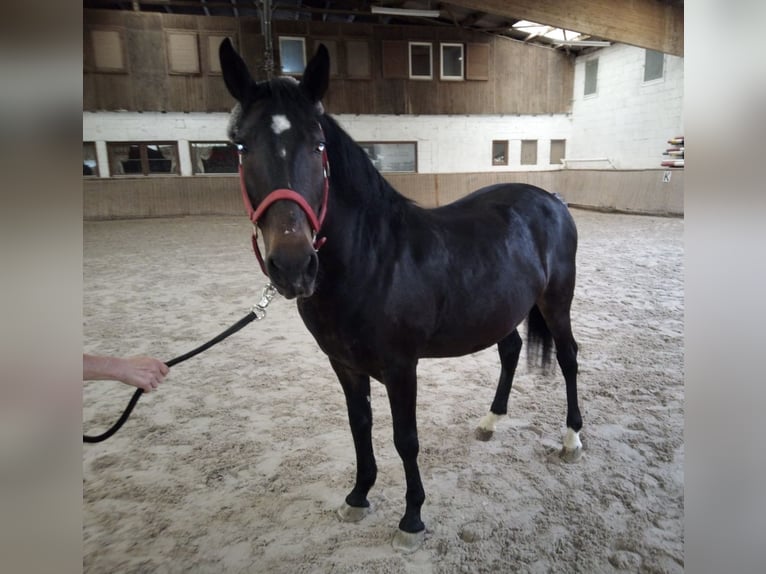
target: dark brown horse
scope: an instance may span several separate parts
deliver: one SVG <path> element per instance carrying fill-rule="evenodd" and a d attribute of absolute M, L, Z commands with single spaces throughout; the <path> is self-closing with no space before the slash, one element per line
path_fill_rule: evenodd
<path fill-rule="evenodd" d="M 300 82 L 284 77 L 256 84 L 228 39 L 219 48 L 226 87 L 238 102 L 230 122 L 229 137 L 240 148 L 242 192 L 254 222 L 254 246 L 264 271 L 281 295 L 296 300 L 301 317 L 332 365 L 345 393 L 357 464 L 356 481 L 338 515 L 346 521 L 361 520 L 369 509 L 368 495 L 377 473 L 371 438 L 370 377 L 385 384 L 392 414 L 395 446 L 402 460 L 406 477 L 406 507 L 393 545 L 407 551 L 418 547 L 426 530 L 420 514 L 425 495 L 417 463 L 419 448 L 416 420 L 417 366 L 419 358 L 465 355 L 497 343 L 502 367 L 493 404 L 476 431 L 479 438 L 489 440 L 499 417 L 505 413 L 522 343 L 517 327 L 528 317 L 528 342 L 546 364 L 553 344 L 567 387 L 567 431 L 561 453 L 565 459 L 576 460 L 582 447 L 578 436 L 582 423 L 577 401 L 577 346 L 571 331 L 570 310 L 575 284 L 576 227 L 565 203 L 544 190 L 526 184 L 502 184 L 483 188 L 452 204 L 425 210 L 396 192 L 375 169 L 365 153 L 323 109 L 320 102 L 329 83 L 329 55 L 322 45 L 307 66 Z M 259 231 L 263 238 L 263 255 L 255 240 Z"/>

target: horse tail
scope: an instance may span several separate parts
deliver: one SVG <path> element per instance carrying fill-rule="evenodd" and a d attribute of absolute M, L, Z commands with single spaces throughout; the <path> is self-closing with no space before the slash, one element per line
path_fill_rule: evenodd
<path fill-rule="evenodd" d="M 539 364 L 543 369 L 547 369 L 551 362 L 551 353 L 553 346 L 553 339 L 552 334 L 538 306 L 535 304 L 530 311 L 527 317 L 527 359 L 528 365 Z"/>

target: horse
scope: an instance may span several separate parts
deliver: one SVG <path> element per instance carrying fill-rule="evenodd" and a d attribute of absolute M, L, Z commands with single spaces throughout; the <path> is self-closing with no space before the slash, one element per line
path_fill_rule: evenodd
<path fill-rule="evenodd" d="M 577 346 L 571 328 L 570 311 L 575 285 L 577 229 L 566 205 L 553 194 L 528 184 L 508 183 L 484 187 L 451 204 L 427 210 L 397 192 L 374 167 L 366 153 L 321 106 L 329 84 L 330 56 L 321 43 L 299 80 L 286 76 L 255 82 L 243 60 L 226 38 L 218 48 L 224 82 L 235 102 L 227 133 L 240 152 L 240 189 L 253 225 L 252 245 L 262 270 L 282 297 L 296 300 L 299 315 L 330 363 L 343 389 L 356 456 L 356 482 L 337 513 L 342 521 L 357 522 L 370 512 L 368 496 L 378 473 L 371 438 L 373 420 L 370 399 L 371 377 L 385 385 L 392 415 L 394 445 L 402 461 L 406 479 L 405 510 L 391 544 L 405 553 L 419 548 L 426 535 L 420 511 L 426 497 L 418 466 L 419 443 L 416 416 L 418 359 L 466 355 L 497 344 L 502 369 L 493 402 L 476 429 L 477 439 L 490 440 L 500 416 L 507 414 L 509 395 L 523 342 L 517 327 L 527 319 L 528 358 L 548 366 L 553 345 L 565 381 L 567 402 L 566 433 L 559 455 L 567 461 L 578 460 L 583 446 L 579 437 L 582 421 L 577 398 Z"/>

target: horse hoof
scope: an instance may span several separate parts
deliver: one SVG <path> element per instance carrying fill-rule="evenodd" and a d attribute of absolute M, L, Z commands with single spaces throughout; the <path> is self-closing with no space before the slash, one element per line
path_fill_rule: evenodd
<path fill-rule="evenodd" d="M 582 452 L 582 447 L 571 448 L 563 447 L 559 452 L 559 458 L 565 462 L 569 463 L 573 463 L 580 459 Z"/>
<path fill-rule="evenodd" d="M 400 529 L 395 535 L 392 542 L 393 548 L 398 551 L 404 553 L 410 553 L 418 550 L 421 546 L 425 539 L 425 529 L 414 533 L 406 532 Z"/>
<path fill-rule="evenodd" d="M 359 522 L 371 512 L 371 507 L 355 507 L 344 502 L 342 506 L 337 510 L 337 514 L 340 520 L 344 522 Z"/>
<path fill-rule="evenodd" d="M 492 437 L 496 428 L 496 425 L 501 415 L 497 415 L 489 411 L 481 420 L 478 426 L 475 430 L 475 438 L 483 442 L 489 441 Z"/>
<path fill-rule="evenodd" d="M 478 426 L 475 430 L 475 437 L 476 439 L 484 442 L 488 441 L 492 438 L 494 434 L 494 430 L 488 430 Z"/>

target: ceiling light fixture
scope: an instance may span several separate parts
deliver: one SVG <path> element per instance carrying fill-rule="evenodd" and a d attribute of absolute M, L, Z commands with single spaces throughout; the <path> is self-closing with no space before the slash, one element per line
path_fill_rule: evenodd
<path fill-rule="evenodd" d="M 553 44 L 557 47 L 563 46 L 582 47 L 603 47 L 610 46 L 611 42 L 607 41 L 587 40 L 582 40 L 578 41 L 557 41 Z"/>
<path fill-rule="evenodd" d="M 408 9 L 376 6 L 371 6 L 371 14 L 402 16 L 422 17 L 429 18 L 436 18 L 440 17 L 440 10 L 434 10 Z"/>

